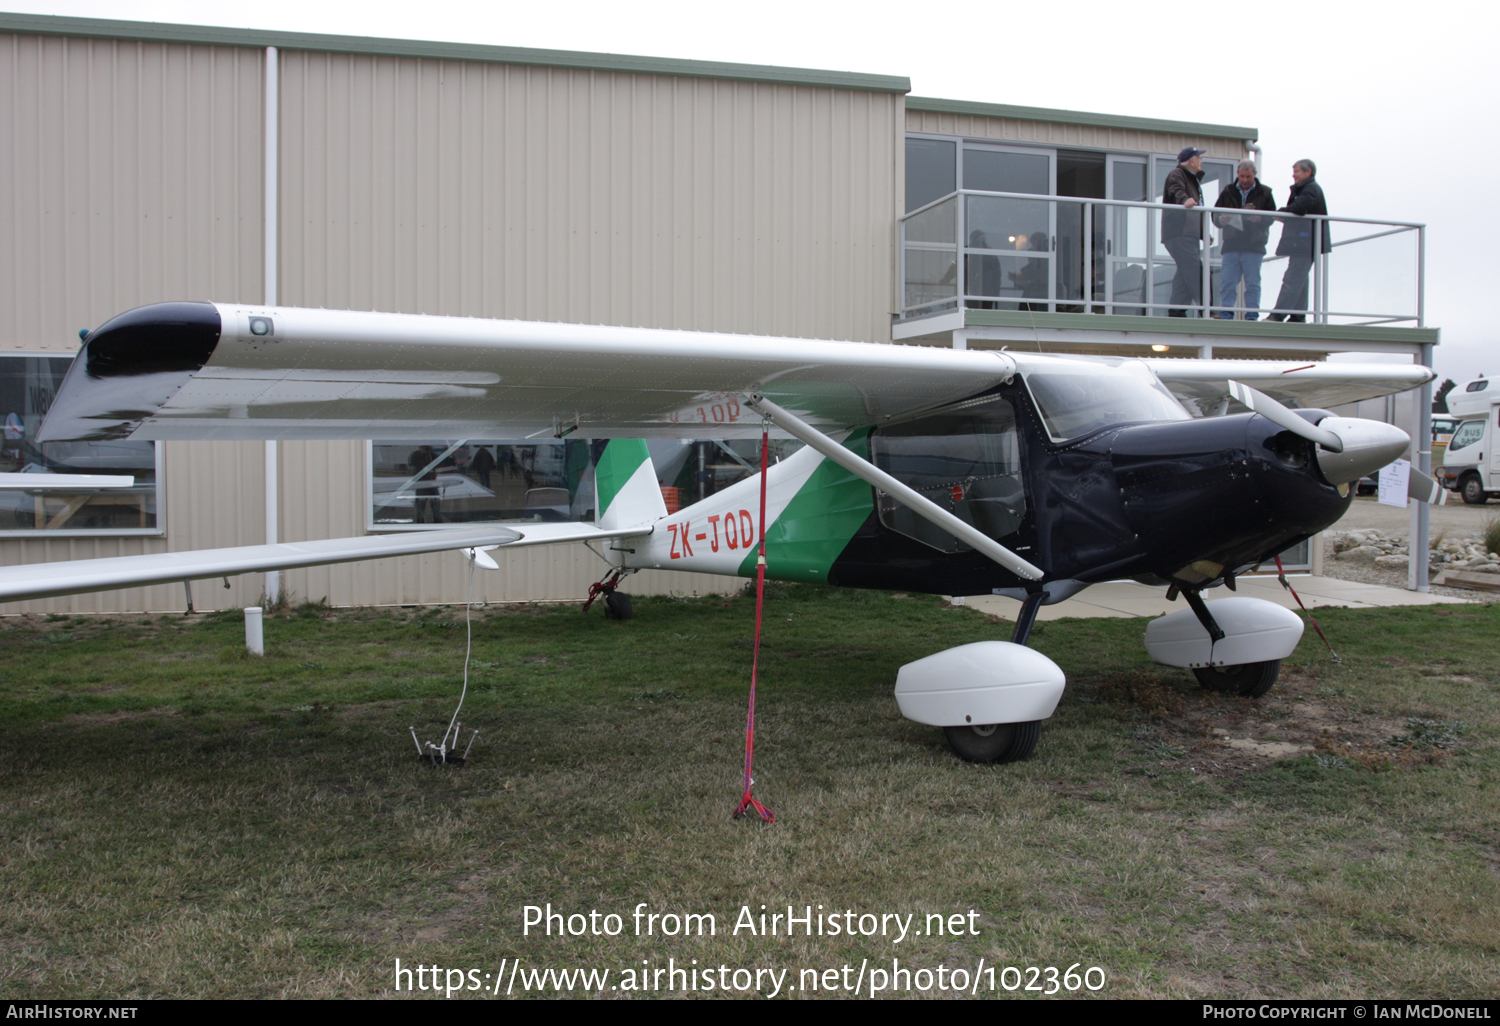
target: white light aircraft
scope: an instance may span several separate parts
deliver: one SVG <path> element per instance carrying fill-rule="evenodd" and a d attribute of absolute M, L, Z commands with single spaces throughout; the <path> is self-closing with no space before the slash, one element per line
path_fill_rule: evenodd
<path fill-rule="evenodd" d="M 1061 696 L 1065 676 L 1050 659 L 1025 647 L 1037 610 L 1101 581 L 1129 578 L 1161 586 L 1190 607 L 1149 624 L 1146 649 L 1157 662 L 1191 669 L 1206 688 L 1263 695 L 1301 636 L 1301 620 L 1272 603 L 1235 596 L 1207 604 L 1200 595 L 1334 523 L 1348 507 L 1353 483 L 1403 453 L 1409 437 L 1396 427 L 1316 409 L 1414 388 L 1434 377 L 1419 366 L 1082 358 L 660 330 L 198 303 L 163 303 L 123 313 L 89 334 L 43 425 L 39 440 L 609 438 L 596 466 L 596 522 L 525 524 L 13 567 L 0 571 L 0 601 L 437 550 L 602 540 L 618 576 L 648 567 L 755 576 L 761 480 L 751 477 L 674 513 L 667 513 L 644 439 L 793 437 L 806 446 L 765 472 L 768 577 L 945 594 L 1000 593 L 1022 601 L 1012 638 L 960 646 L 901 667 L 895 691 L 904 716 L 943 728 L 960 757 L 1004 762 L 1027 756 Z M 1441 490 L 1417 476 L 1414 497 L 1431 502 Z"/>

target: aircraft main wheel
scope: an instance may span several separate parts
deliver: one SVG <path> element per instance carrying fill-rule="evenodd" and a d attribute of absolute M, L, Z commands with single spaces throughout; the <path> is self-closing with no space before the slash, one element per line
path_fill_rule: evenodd
<path fill-rule="evenodd" d="M 1259 698 L 1269 691 L 1278 678 L 1280 660 L 1273 660 L 1265 662 L 1218 667 L 1196 668 L 1192 670 L 1199 682 L 1205 689 L 1219 693 L 1234 694 L 1250 698 Z"/>
<path fill-rule="evenodd" d="M 633 615 L 632 600 L 628 594 L 616 591 L 607 594 L 604 599 L 604 606 L 606 618 L 624 621 L 630 619 Z"/>
<path fill-rule="evenodd" d="M 1023 759 L 1031 754 L 1040 736 L 1040 721 L 1018 723 L 944 727 L 945 734 L 951 747 L 963 760 L 979 763 L 1007 763 Z"/>
<path fill-rule="evenodd" d="M 1461 497 L 1465 503 L 1477 505 L 1486 503 L 1487 495 L 1484 489 L 1482 479 L 1477 475 L 1470 475 L 1464 479 L 1461 485 Z"/>

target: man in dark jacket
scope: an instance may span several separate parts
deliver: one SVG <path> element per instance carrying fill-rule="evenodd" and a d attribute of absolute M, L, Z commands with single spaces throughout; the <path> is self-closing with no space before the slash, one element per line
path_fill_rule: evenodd
<path fill-rule="evenodd" d="M 1222 319 L 1234 319 L 1239 281 L 1244 280 L 1244 304 L 1247 320 L 1257 320 L 1261 292 L 1261 268 L 1273 219 L 1245 213 L 1214 215 L 1215 224 L 1222 229 L 1222 268 L 1220 305 L 1226 308 L 1217 315 Z M 1270 211 L 1276 209 L 1271 190 L 1257 180 L 1255 163 L 1248 159 L 1239 161 L 1235 182 L 1220 192 L 1215 209 L 1254 210 Z"/>
<path fill-rule="evenodd" d="M 1186 147 L 1178 155 L 1178 166 L 1168 173 L 1164 186 L 1163 203 L 1185 207 L 1182 211 L 1163 211 L 1161 223 L 1162 244 L 1171 255 L 1176 265 L 1170 300 L 1169 316 L 1186 317 L 1185 304 L 1199 304 L 1201 293 L 1201 214 L 1192 212 L 1204 202 L 1200 183 L 1203 177 L 1202 156 L 1207 150 Z"/>
<path fill-rule="evenodd" d="M 1289 259 L 1275 310 L 1267 319 L 1277 321 L 1305 322 L 1306 318 L 1304 313 L 1288 313 L 1308 310 L 1309 274 L 1314 258 L 1314 240 L 1319 241 L 1321 253 L 1332 252 L 1327 221 L 1296 221 L 1286 218 L 1282 223 L 1282 232 L 1276 253 Z M 1328 214 L 1322 190 L 1315 180 L 1316 167 L 1313 161 L 1304 159 L 1293 164 L 1293 183 L 1287 204 L 1280 211 L 1303 216 Z"/>

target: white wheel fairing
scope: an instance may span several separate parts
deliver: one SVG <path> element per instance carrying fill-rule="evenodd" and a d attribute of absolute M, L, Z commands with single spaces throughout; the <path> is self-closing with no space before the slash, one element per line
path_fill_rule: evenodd
<path fill-rule="evenodd" d="M 1242 597 L 1229 597 L 1206 605 L 1226 636 L 1215 644 L 1190 608 L 1151 621 L 1145 632 L 1145 645 L 1149 657 L 1157 663 L 1184 668 L 1240 665 L 1285 659 L 1295 650 L 1303 632 L 1303 622 L 1295 613 L 1268 601 Z"/>
<path fill-rule="evenodd" d="M 955 647 L 903 666 L 898 673 L 895 694 L 903 716 L 916 722 L 943 727 L 981 726 L 1034 721 L 1051 717 L 1065 687 L 1065 675 L 1053 661 L 1038 652 L 1010 642 L 986 641 Z"/>

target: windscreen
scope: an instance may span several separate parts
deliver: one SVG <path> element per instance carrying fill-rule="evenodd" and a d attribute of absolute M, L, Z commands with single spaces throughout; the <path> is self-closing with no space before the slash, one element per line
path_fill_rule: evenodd
<path fill-rule="evenodd" d="M 1062 441 L 1078 438 L 1115 425 L 1147 422 L 1188 420 L 1192 417 L 1144 365 L 1137 363 L 1108 364 L 1055 360 L 1023 369 L 1023 377 L 1052 441 Z"/>

